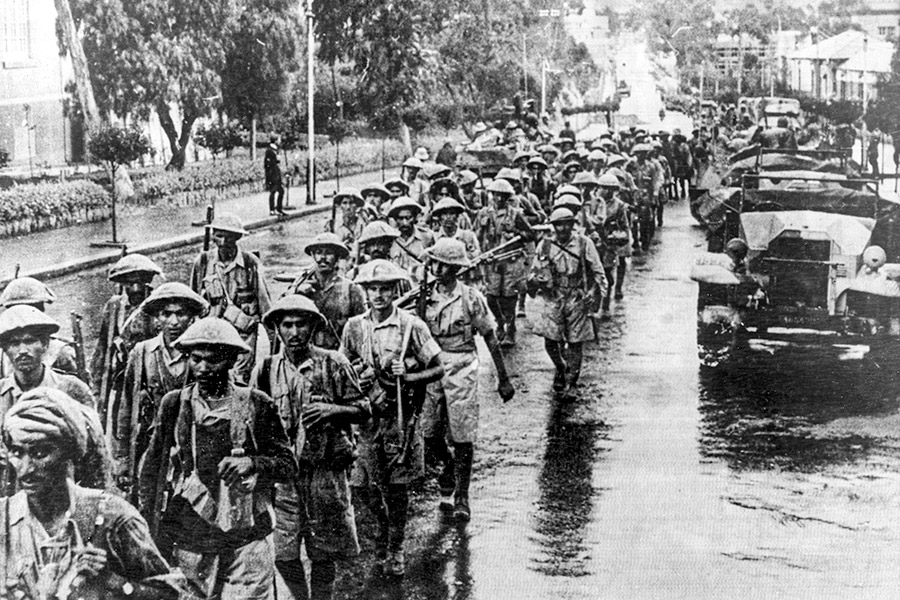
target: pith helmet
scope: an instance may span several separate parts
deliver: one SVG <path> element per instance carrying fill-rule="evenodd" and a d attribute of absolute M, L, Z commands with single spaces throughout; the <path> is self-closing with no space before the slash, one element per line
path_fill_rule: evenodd
<path fill-rule="evenodd" d="M 393 201 L 387 215 L 391 218 L 396 218 L 400 211 L 409 210 L 413 212 L 414 216 L 420 214 L 423 209 L 420 204 L 408 197 L 404 196 L 398 198 Z M 365 228 L 364 231 L 362 235 L 365 235 Z"/>
<path fill-rule="evenodd" d="M 556 199 L 553 203 L 553 208 L 562 207 L 566 207 L 573 211 L 580 209 L 582 205 L 582 201 L 580 197 L 572 194 L 563 194 Z"/>
<path fill-rule="evenodd" d="M 581 193 L 581 190 L 575 186 L 571 184 L 565 184 L 556 189 L 555 197 L 558 198 L 566 194 L 574 195 L 580 197 Z"/>
<path fill-rule="evenodd" d="M 108 275 L 109 280 L 114 282 L 133 274 L 142 273 L 150 276 L 161 275 L 162 271 L 160 267 L 147 257 L 140 254 L 128 254 L 117 261 L 110 269 Z M 213 228 L 216 228 L 214 221 Z M 228 216 L 223 214 L 223 218 Z"/>
<path fill-rule="evenodd" d="M 249 234 L 238 217 L 231 213 L 225 213 L 215 217 L 215 219 L 209 227 L 213 230 L 223 231 L 238 234 L 242 236 Z"/>
<path fill-rule="evenodd" d="M 180 303 L 196 315 L 205 314 L 209 306 L 206 300 L 186 285 L 179 282 L 166 282 L 157 287 L 142 304 L 142 310 L 148 314 L 155 314 L 167 304 L 172 303 Z"/>
<path fill-rule="evenodd" d="M 650 144 L 644 143 L 637 143 L 632 149 L 632 154 L 645 153 L 651 152 L 651 148 Z"/>
<path fill-rule="evenodd" d="M 349 256 L 350 252 L 346 245 L 342 242 L 338 236 L 330 232 L 319 233 L 305 248 L 306 255 L 311 255 L 316 248 L 325 248 L 330 249 L 337 253 L 339 258 L 345 258 Z"/>
<path fill-rule="evenodd" d="M 389 198 L 391 196 L 390 192 L 385 185 L 381 184 L 373 184 L 362 188 L 361 193 L 362 196 L 365 197 L 372 194 L 377 194 L 381 196 L 385 199 Z"/>
<path fill-rule="evenodd" d="M 512 162 L 515 163 L 521 160 L 528 159 L 533 156 L 532 152 L 525 150 L 520 150 L 515 154 Z"/>
<path fill-rule="evenodd" d="M 605 161 L 607 157 L 603 151 L 599 149 L 595 149 L 590 152 L 588 156 L 588 160 L 593 161 Z"/>
<path fill-rule="evenodd" d="M 409 184 L 400 178 L 393 178 L 387 180 L 384 185 L 385 188 L 389 190 L 396 187 L 400 187 L 404 195 L 408 194 L 410 188 Z"/>
<path fill-rule="evenodd" d="M 363 229 L 357 241 L 361 244 L 369 242 L 376 239 L 385 238 L 397 239 L 401 233 L 393 227 L 382 221 L 373 221 L 366 225 Z"/>
<path fill-rule="evenodd" d="M 510 196 L 514 195 L 515 191 L 511 184 L 506 179 L 495 179 L 487 186 L 487 191 L 494 193 L 508 195 Z"/>
<path fill-rule="evenodd" d="M 424 170 L 427 177 L 433 181 L 447 177 L 453 170 L 448 166 L 440 163 L 431 163 L 426 166 Z"/>
<path fill-rule="evenodd" d="M 572 184 L 576 186 L 580 185 L 584 185 L 597 186 L 597 180 L 591 172 L 582 171 L 577 173 L 573 179 Z"/>
<path fill-rule="evenodd" d="M 553 224 L 555 223 L 570 222 L 575 221 L 575 217 L 571 210 L 564 207 L 560 207 L 553 210 L 549 218 L 549 222 Z"/>
<path fill-rule="evenodd" d="M 433 207 L 431 214 L 434 218 L 446 212 L 455 212 L 459 215 L 465 211 L 465 207 L 453 198 L 443 198 Z"/>
<path fill-rule="evenodd" d="M 373 259 L 359 267 L 358 273 L 354 281 L 361 285 L 366 285 L 376 283 L 396 283 L 410 279 L 405 271 L 390 261 L 383 259 Z"/>
<path fill-rule="evenodd" d="M 7 285 L 0 296 L 0 304 L 5 307 L 9 307 L 22 304 L 53 303 L 56 299 L 55 295 L 46 284 L 36 279 L 29 277 L 21 277 L 13 280 Z"/>
<path fill-rule="evenodd" d="M 17 305 L 9 308 L 0 315 L 0 346 L 12 335 L 19 332 L 29 331 L 37 335 L 51 335 L 59 331 L 60 327 L 56 321 L 41 311 L 31 306 L 25 305 Z"/>
<path fill-rule="evenodd" d="M 600 176 L 598 183 L 600 187 L 613 188 L 619 189 L 621 187 L 620 183 L 618 179 L 614 174 L 607 172 Z"/>
<path fill-rule="evenodd" d="M 334 202 L 338 204 L 345 198 L 350 198 L 357 206 L 361 206 L 365 203 L 363 197 L 356 188 L 349 187 L 335 193 L 334 198 Z"/>
<path fill-rule="evenodd" d="M 207 317 L 195 321 L 175 342 L 176 347 L 186 350 L 198 346 L 217 346 L 227 348 L 242 353 L 247 353 L 251 351 L 232 324 L 223 319 L 212 317 Z"/>
<path fill-rule="evenodd" d="M 471 170 L 465 169 L 467 170 L 462 170 L 459 174 L 459 186 L 463 187 L 474 184 L 478 181 L 478 175 Z"/>
<path fill-rule="evenodd" d="M 298 294 L 290 294 L 278 300 L 263 317 L 263 324 L 270 329 L 275 327 L 282 318 L 289 314 L 299 314 L 305 318 L 311 318 L 315 321 L 317 326 L 324 323 L 325 319 L 313 301 L 305 296 Z"/>
<path fill-rule="evenodd" d="M 513 168 L 505 167 L 500 170 L 496 175 L 495 180 L 503 180 L 519 182 L 521 181 L 521 172 L 518 168 Z"/>
<path fill-rule="evenodd" d="M 424 147 L 421 146 L 416 149 L 413 156 L 423 163 L 429 159 L 429 155 L 428 150 Z"/>
<path fill-rule="evenodd" d="M 607 161 L 607 165 L 611 167 L 616 165 L 623 164 L 629 160 L 625 156 L 618 154 L 609 154 Z"/>
<path fill-rule="evenodd" d="M 423 161 L 413 156 L 405 160 L 402 165 L 403 167 L 410 168 L 421 169 L 423 166 Z"/>
<path fill-rule="evenodd" d="M 529 168 L 533 167 L 537 167 L 543 169 L 547 169 L 549 166 L 545 160 L 540 156 L 536 156 L 528 159 L 527 165 Z"/>
<path fill-rule="evenodd" d="M 448 237 L 444 237 L 436 241 L 434 245 L 429 248 L 425 253 L 432 259 L 450 265 L 455 265 L 463 267 L 471 265 L 467 255 L 464 243 L 456 239 Z"/>

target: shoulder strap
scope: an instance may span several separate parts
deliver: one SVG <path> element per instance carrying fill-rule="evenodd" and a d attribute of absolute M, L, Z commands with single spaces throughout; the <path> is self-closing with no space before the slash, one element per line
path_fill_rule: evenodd
<path fill-rule="evenodd" d="M 259 390 L 271 397 L 272 388 L 271 383 L 271 375 L 272 357 L 268 356 L 263 359 L 257 382 L 256 383 Z"/>
<path fill-rule="evenodd" d="M 9 576 L 8 568 L 9 564 L 10 538 L 9 517 L 9 497 L 0 497 L 0 527 L 2 527 L 2 540 L 0 540 L 0 579 L 0 600 L 7 600 L 8 596 L 7 587 L 5 583 Z"/>

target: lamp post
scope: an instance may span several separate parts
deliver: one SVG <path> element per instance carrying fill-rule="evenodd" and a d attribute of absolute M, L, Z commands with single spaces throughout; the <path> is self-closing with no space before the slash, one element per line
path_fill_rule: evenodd
<path fill-rule="evenodd" d="M 308 141 L 307 186 L 307 204 L 315 204 L 315 188 L 316 184 L 315 161 L 314 118 L 314 70 L 315 66 L 314 51 L 314 23 L 313 0 L 307 0 L 306 6 L 307 34 L 307 49 L 308 57 L 307 70 L 307 117 L 308 125 L 307 129 Z"/>
<path fill-rule="evenodd" d="M 862 84 L 862 115 L 861 138 L 861 166 L 865 170 L 867 149 L 867 127 L 866 120 L 868 96 L 867 81 L 867 61 L 868 35 L 864 33 L 863 40 L 863 61 Z"/>
<path fill-rule="evenodd" d="M 818 29 L 815 25 L 810 28 L 811 39 L 815 45 L 816 56 L 814 66 L 813 83 L 813 87 L 812 91 L 816 99 L 821 99 L 821 73 L 818 37 Z"/>

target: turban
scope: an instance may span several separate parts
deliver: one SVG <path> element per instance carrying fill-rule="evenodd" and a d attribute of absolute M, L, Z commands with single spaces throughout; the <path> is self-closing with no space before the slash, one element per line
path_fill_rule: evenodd
<path fill-rule="evenodd" d="M 41 386 L 22 395 L 19 401 L 8 410 L 3 420 L 3 432 L 4 440 L 8 441 L 11 436 L 43 436 L 66 443 L 69 447 L 77 452 L 77 456 L 73 457 L 76 462 L 84 457 L 88 446 L 89 430 L 99 424 L 92 424 L 85 408 L 62 391 Z"/>

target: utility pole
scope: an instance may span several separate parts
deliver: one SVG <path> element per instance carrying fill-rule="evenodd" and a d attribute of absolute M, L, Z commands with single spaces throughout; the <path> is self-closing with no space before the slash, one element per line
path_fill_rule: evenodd
<path fill-rule="evenodd" d="M 307 0 L 306 8 L 307 30 L 308 75 L 307 80 L 307 116 L 308 126 L 307 130 L 308 140 L 307 187 L 307 204 L 315 204 L 316 175 L 315 166 L 314 111 L 315 61 L 313 0 Z"/>
<path fill-rule="evenodd" d="M 527 101 L 528 92 L 527 69 L 527 56 L 526 35 L 524 29 L 524 18 L 523 20 L 522 47 L 522 63 L 523 75 L 524 97 Z"/>
<path fill-rule="evenodd" d="M 868 74 L 867 61 L 868 35 L 864 33 L 863 42 L 863 61 L 862 84 L 862 115 L 861 138 L 861 163 L 862 169 L 866 169 L 867 147 L 867 126 L 866 121 L 868 97 L 867 80 Z"/>

